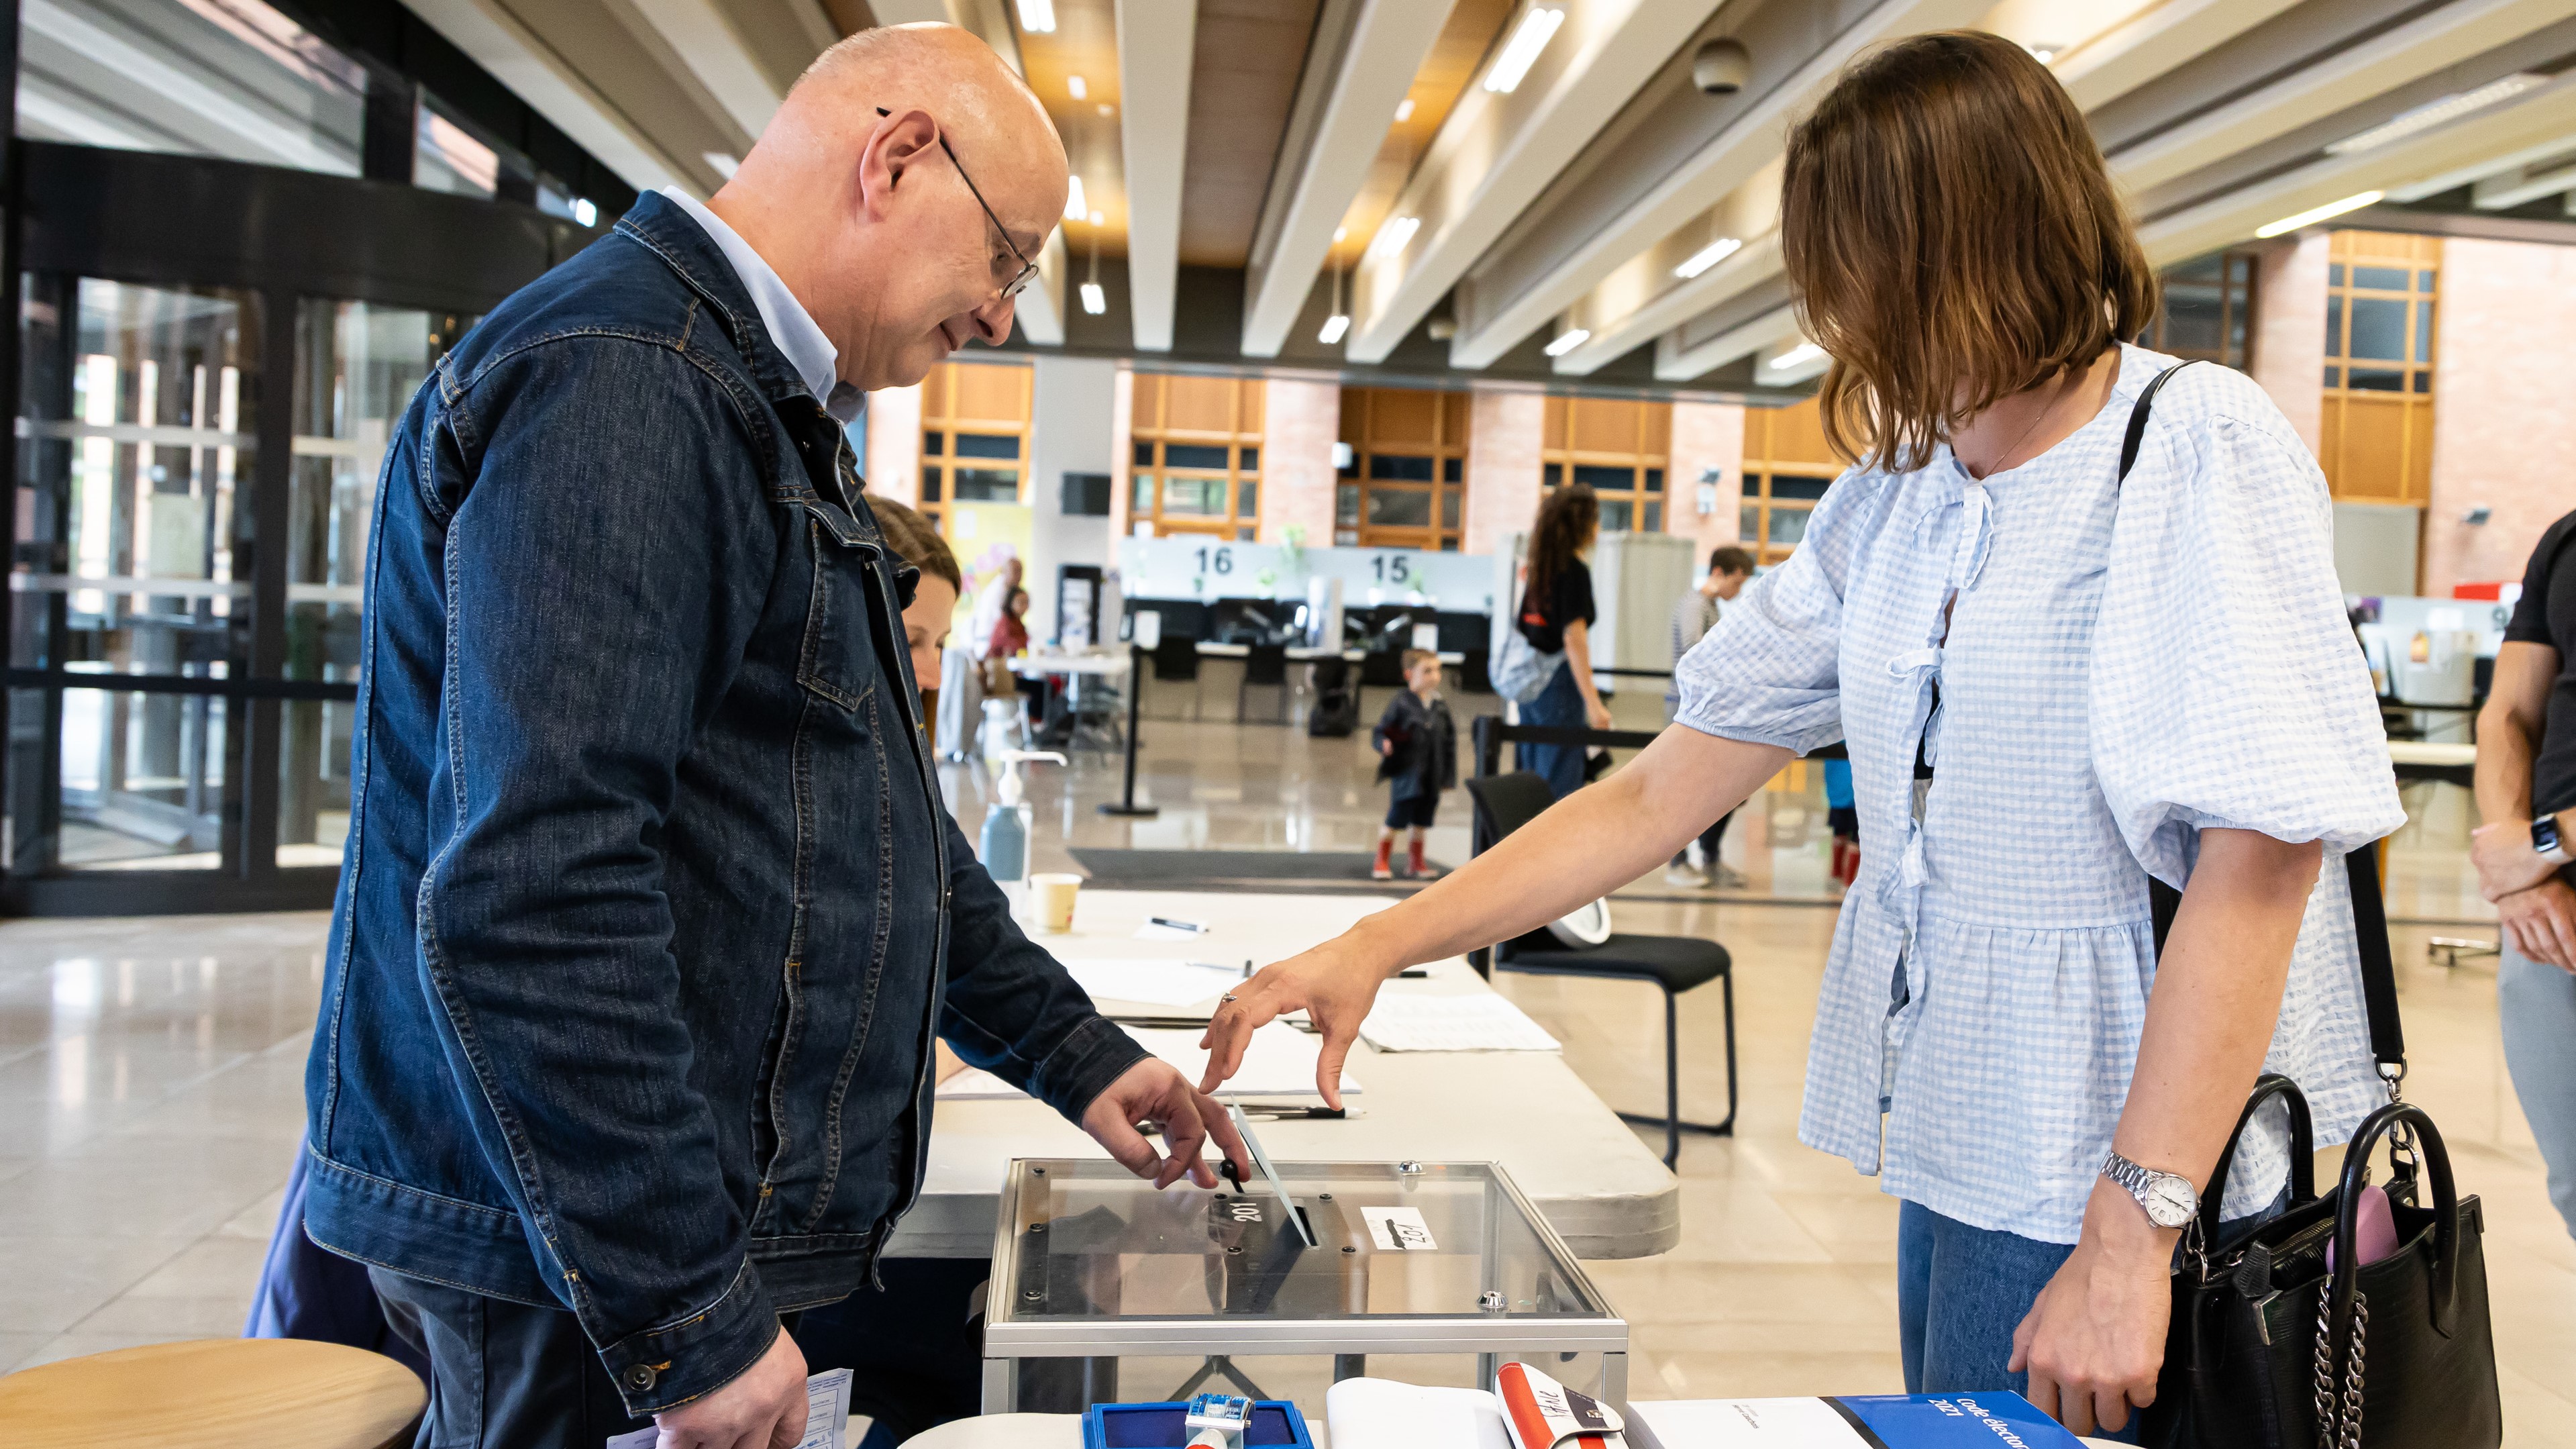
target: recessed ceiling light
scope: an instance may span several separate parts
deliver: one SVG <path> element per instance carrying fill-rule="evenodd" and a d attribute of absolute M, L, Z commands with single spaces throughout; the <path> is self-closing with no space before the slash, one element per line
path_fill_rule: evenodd
<path fill-rule="evenodd" d="M 1337 226 L 1332 234 L 1331 240 L 1335 245 L 1343 242 L 1347 236 L 1347 227 Z"/>
<path fill-rule="evenodd" d="M 1400 101 L 1394 113 L 1394 121 L 1399 124 L 1409 121 L 1415 112 L 1417 103 L 1409 96 Z"/>
<path fill-rule="evenodd" d="M 1057 28 L 1052 0 L 1017 0 L 1017 9 L 1022 29 L 1031 33 L 1052 33 Z"/>
<path fill-rule="evenodd" d="M 710 151 L 702 154 L 702 160 L 722 177 L 729 180 L 736 174 L 740 163 L 737 157 L 729 153 L 717 151 Z"/>
<path fill-rule="evenodd" d="M 1811 342 L 1802 342 L 1797 346 L 1770 359 L 1767 365 L 1772 371 L 1784 371 L 1797 368 L 1824 358 L 1826 354 L 1821 347 Z"/>
<path fill-rule="evenodd" d="M 1096 227 L 1104 224 L 1104 214 L 1099 210 L 1094 209 L 1089 213 L 1087 219 L 1089 224 Z"/>
<path fill-rule="evenodd" d="M 1114 115 L 1115 107 L 1109 103 L 1103 102 L 1097 104 L 1097 114 L 1103 117 Z"/>
<path fill-rule="evenodd" d="M 1087 82 L 1083 76 L 1077 74 L 1068 76 L 1067 82 L 1068 92 L 1074 100 L 1087 99 Z"/>
<path fill-rule="evenodd" d="M 1560 7 L 1534 6 L 1526 12 L 1483 82 L 1483 88 L 1489 92 L 1509 93 L 1515 90 L 1564 20 L 1564 12 Z"/>
<path fill-rule="evenodd" d="M 1591 335 L 1588 329 L 1574 328 L 1554 338 L 1543 349 L 1548 357 L 1560 357 L 1586 342 Z"/>
<path fill-rule="evenodd" d="M 1064 217 L 1069 220 L 1081 220 L 1089 214 L 1082 178 L 1077 174 L 1069 175 L 1068 197 L 1064 210 Z"/>
<path fill-rule="evenodd" d="M 1080 288 L 1081 301 L 1086 314 L 1099 315 L 1105 311 L 1105 295 L 1101 286 L 1096 282 L 1084 282 Z"/>
<path fill-rule="evenodd" d="M 1674 275 L 1685 280 L 1695 278 L 1741 248 L 1743 244 L 1739 238 L 1721 237 L 1711 242 L 1674 267 Z"/>
<path fill-rule="evenodd" d="M 2324 148 L 2331 154 L 2344 155 L 2370 150 L 2439 126 L 2465 115 L 2497 104 L 2547 83 L 2549 77 L 2528 73 L 2514 73 L 2468 91 L 2447 95 L 2402 112 L 2383 123 L 2333 143 Z"/>
<path fill-rule="evenodd" d="M 1373 253 L 1390 257 L 1401 252 L 1418 231 L 1420 224 L 1418 217 L 1404 216 L 1392 219 L 1379 231 L 1370 248 Z"/>
<path fill-rule="evenodd" d="M 1347 332 L 1351 319 L 1345 314 L 1336 314 L 1327 318 L 1318 335 L 1318 341 L 1325 345 L 1333 345 L 1339 343 Z"/>
<path fill-rule="evenodd" d="M 2257 228 L 2255 234 L 2258 238 L 2267 239 L 2285 234 L 2330 218 L 2374 204 L 2385 196 L 2383 191 L 2371 190 L 2328 203 L 2275 221 Z"/>

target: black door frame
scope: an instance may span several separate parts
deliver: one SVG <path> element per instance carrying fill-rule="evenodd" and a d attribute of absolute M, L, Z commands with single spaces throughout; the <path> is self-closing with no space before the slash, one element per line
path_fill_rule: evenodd
<path fill-rule="evenodd" d="M 0 915 L 120 915 L 328 907 L 337 884 L 338 868 L 277 866 L 282 706 L 293 700 L 355 700 L 355 683 L 286 680 L 286 540 L 291 503 L 296 325 L 299 301 L 313 297 L 477 315 L 604 233 L 526 206 L 429 192 L 398 182 L 343 178 L 227 161 L 12 139 L 7 149 L 0 317 L 13 319 L 0 340 L 0 396 L 22 407 L 20 293 L 27 273 L 92 277 L 144 285 L 218 287 L 254 293 L 260 300 L 259 409 L 247 523 L 237 525 L 237 547 L 253 587 L 249 668 L 245 678 L 81 673 L 52 667 L 8 669 L 9 690 L 44 690 L 47 718 L 58 718 L 65 688 L 224 698 L 229 752 L 223 836 L 240 844 L 227 869 L 16 873 L 0 877 Z M 0 98 L 14 115 L 16 26 L 0 48 Z M 48 808 L 59 808 L 59 730 L 42 753 Z M 0 541 L 13 569 L 18 563 L 16 508 L 0 509 Z M 7 750 L 0 750 L 0 793 L 10 789 Z"/>

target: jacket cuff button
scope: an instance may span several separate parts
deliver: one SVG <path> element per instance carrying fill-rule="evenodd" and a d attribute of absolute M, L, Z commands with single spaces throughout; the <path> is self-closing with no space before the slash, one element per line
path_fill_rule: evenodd
<path fill-rule="evenodd" d="M 651 1365 L 636 1363 L 624 1370 L 622 1376 L 625 1385 L 630 1391 L 641 1392 L 650 1390 L 658 1380 L 658 1370 Z"/>

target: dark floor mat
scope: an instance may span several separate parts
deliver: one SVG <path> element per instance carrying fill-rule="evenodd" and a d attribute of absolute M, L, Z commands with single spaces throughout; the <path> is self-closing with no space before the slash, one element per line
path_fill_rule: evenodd
<path fill-rule="evenodd" d="M 1245 850 L 1190 851 L 1075 848 L 1070 852 L 1095 886 L 1103 888 L 1138 887 L 1168 888 L 1242 884 L 1249 882 L 1385 885 L 1370 878 L 1375 856 L 1365 852 L 1312 852 Z M 1411 883 L 1401 872 L 1401 858 L 1396 884 Z M 1435 872 L 1446 874 L 1448 867 L 1432 861 Z"/>

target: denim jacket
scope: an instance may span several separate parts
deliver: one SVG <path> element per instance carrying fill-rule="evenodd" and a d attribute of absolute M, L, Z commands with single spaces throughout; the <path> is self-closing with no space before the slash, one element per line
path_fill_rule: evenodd
<path fill-rule="evenodd" d="M 386 458 L 371 536 L 348 836 L 308 1077 L 310 1236 L 340 1254 L 491 1296 L 573 1310 L 635 1415 L 687 1402 L 737 1375 L 767 1348 L 780 1312 L 840 1298 L 866 1279 L 925 1170 L 932 1034 L 1072 1118 L 1143 1054 L 1017 926 L 939 800 L 898 613 L 915 574 L 887 553 L 838 431 L 772 343 L 724 255 L 685 212 L 648 193 L 608 237 L 506 300 L 439 364 L 411 403 Z"/>

